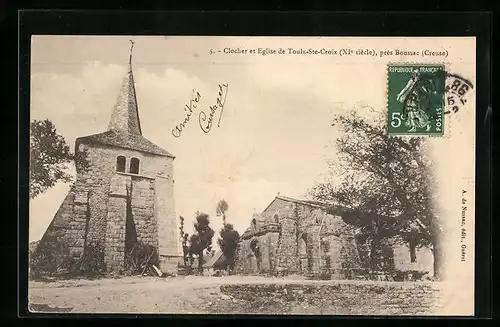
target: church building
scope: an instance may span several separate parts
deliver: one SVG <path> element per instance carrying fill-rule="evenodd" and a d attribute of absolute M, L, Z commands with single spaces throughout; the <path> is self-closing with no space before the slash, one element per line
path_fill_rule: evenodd
<path fill-rule="evenodd" d="M 361 229 L 347 223 L 342 219 L 341 214 L 333 215 L 327 212 L 328 205 L 320 202 L 296 199 L 279 195 L 259 214 L 254 214 L 249 227 L 242 235 L 237 249 L 235 268 L 237 274 L 254 274 L 320 276 L 330 279 L 348 279 L 359 278 L 371 271 L 387 272 L 393 269 L 404 271 L 418 271 L 433 274 L 433 255 L 428 247 L 413 248 L 388 239 L 377 247 L 377 252 L 370 255 L 370 244 Z M 376 261 L 381 267 L 374 267 L 372 261 Z"/>
<path fill-rule="evenodd" d="M 127 72 L 122 82 L 120 90 L 110 118 L 108 130 L 101 133 L 77 138 L 75 145 L 75 157 L 81 160 L 75 160 L 77 174 L 75 182 L 60 207 L 40 242 L 35 252 L 43 251 L 51 253 L 57 259 L 51 268 L 54 272 L 60 269 L 64 260 L 58 258 L 69 257 L 76 262 L 91 248 L 100 250 L 105 271 L 119 273 L 124 269 L 126 252 L 137 242 L 153 246 L 157 251 L 159 268 L 163 273 L 177 273 L 177 233 L 174 204 L 173 155 L 145 138 L 142 131 L 132 68 L 132 53 L 131 51 Z"/>
<path fill-rule="evenodd" d="M 249 228 L 243 233 L 237 251 L 235 271 L 242 274 L 254 274 L 265 273 L 274 274 L 327 275 L 335 279 L 344 279 L 361 268 L 361 262 L 355 239 L 355 228 L 345 223 L 340 216 L 334 216 L 326 213 L 326 208 L 324 204 L 313 201 L 300 200 L 278 195 L 261 214 L 255 214 Z"/>

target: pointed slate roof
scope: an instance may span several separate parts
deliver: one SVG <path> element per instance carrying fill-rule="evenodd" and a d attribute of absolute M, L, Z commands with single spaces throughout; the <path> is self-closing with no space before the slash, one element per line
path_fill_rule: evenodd
<path fill-rule="evenodd" d="M 115 130 L 137 135 L 142 135 L 138 111 L 138 107 L 136 95 L 135 86 L 131 62 L 131 58 L 130 56 L 128 71 L 123 79 L 118 97 L 109 123 L 108 130 Z"/>
<path fill-rule="evenodd" d="M 129 61 L 128 70 L 122 82 L 121 86 L 111 117 L 108 127 L 108 131 L 101 133 L 78 138 L 76 143 L 88 143 L 101 144 L 130 149 L 153 154 L 175 158 L 172 154 L 143 137 L 139 116 L 137 99 L 131 61 L 132 55 L 133 41 Z"/>

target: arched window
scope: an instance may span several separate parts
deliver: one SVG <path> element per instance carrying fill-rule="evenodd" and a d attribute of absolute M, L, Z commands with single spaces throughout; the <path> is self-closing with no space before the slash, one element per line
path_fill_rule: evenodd
<path fill-rule="evenodd" d="M 131 158 L 130 164 L 130 168 L 129 172 L 132 174 L 139 174 L 139 166 L 140 162 L 139 159 L 135 158 Z"/>
<path fill-rule="evenodd" d="M 116 166 L 116 171 L 119 172 L 125 172 L 126 162 L 126 158 L 123 156 L 119 156 L 117 157 Z"/>
<path fill-rule="evenodd" d="M 274 221 L 275 223 L 279 223 L 279 219 L 277 214 L 275 214 L 274 217 Z"/>

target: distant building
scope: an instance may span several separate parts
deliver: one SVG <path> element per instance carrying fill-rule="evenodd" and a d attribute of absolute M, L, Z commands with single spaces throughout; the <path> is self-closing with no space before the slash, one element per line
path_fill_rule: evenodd
<path fill-rule="evenodd" d="M 341 217 L 326 213 L 327 205 L 318 202 L 295 199 L 278 195 L 261 214 L 254 214 L 249 228 L 243 233 L 237 250 L 236 261 L 236 272 L 242 274 L 256 274 L 261 273 L 280 274 L 325 275 L 335 279 L 355 278 L 371 269 L 366 249 L 367 244 L 359 241 L 359 230 L 343 221 Z M 424 259 L 412 262 L 409 248 L 404 245 L 395 245 L 391 244 L 383 247 L 385 258 L 382 266 L 386 268 L 425 270 L 429 270 L 429 257 L 427 248 L 416 250 L 416 255 Z"/>
<path fill-rule="evenodd" d="M 153 246 L 158 251 L 160 270 L 166 273 L 176 273 L 178 261 L 177 246 L 177 233 L 174 203 L 173 155 L 145 138 L 142 134 L 130 55 L 129 66 L 110 120 L 108 130 L 102 133 L 78 138 L 75 145 L 75 155 L 86 159 L 89 165 L 85 167 L 82 163 L 76 165 L 77 173 L 76 182 L 67 195 L 37 247 L 37 252 L 44 252 L 54 257 L 53 266 L 44 268 L 56 272 L 65 260 L 58 259 L 68 255 L 72 261 L 77 261 L 92 247 L 99 249 L 106 271 L 119 273 L 124 267 L 125 255 L 135 243 L 139 242 Z"/>
<path fill-rule="evenodd" d="M 224 270 L 225 268 L 226 257 L 224 255 L 221 251 L 217 251 L 212 257 L 203 264 L 203 271 L 204 275 L 208 276 L 212 276 L 218 270 Z"/>

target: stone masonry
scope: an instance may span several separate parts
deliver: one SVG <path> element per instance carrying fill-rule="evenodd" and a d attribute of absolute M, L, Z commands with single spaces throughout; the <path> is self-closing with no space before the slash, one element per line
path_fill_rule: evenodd
<path fill-rule="evenodd" d="M 443 284 L 432 282 L 384 282 L 376 281 L 340 280 L 330 281 L 293 280 L 284 282 L 250 283 L 225 284 L 220 287 L 220 291 L 228 298 L 213 302 L 209 307 L 211 313 L 256 314 L 311 315 L 366 315 L 389 316 L 430 316 L 451 314 L 449 304 L 446 300 L 446 289 Z"/>
<path fill-rule="evenodd" d="M 139 118 L 137 101 L 131 63 L 123 81 L 120 92 L 110 120 L 108 131 L 101 133 L 78 138 L 75 144 L 75 154 L 81 159 L 76 162 L 77 177 L 75 182 L 40 242 L 34 253 L 48 248 L 55 258 L 69 252 L 75 261 L 79 259 L 90 244 L 104 251 L 104 263 L 107 270 L 119 273 L 124 264 L 126 229 L 127 218 L 132 221 L 138 241 L 156 247 L 160 258 L 160 268 L 163 272 L 175 274 L 177 270 L 177 236 L 173 190 L 174 183 L 173 174 L 173 155 L 143 137 Z M 62 268 L 56 265 L 50 269 L 55 272 Z"/>
<path fill-rule="evenodd" d="M 359 258 L 354 240 L 354 230 L 339 218 L 325 213 L 325 207 L 315 203 L 277 196 L 265 210 L 259 215 L 254 215 L 250 226 L 242 236 L 237 252 L 236 269 L 238 273 L 249 274 L 261 273 L 315 275 L 325 273 L 330 275 L 334 278 L 344 278 L 347 271 L 361 268 Z M 258 244 L 259 250 L 256 254 L 252 249 L 251 243 Z"/>
<path fill-rule="evenodd" d="M 257 274 L 268 273 L 278 275 L 294 274 L 330 276 L 331 279 L 340 279 L 353 278 L 367 272 L 366 262 L 361 258 L 360 253 L 366 244 L 358 244 L 356 231 L 354 227 L 344 222 L 340 216 L 336 216 L 326 213 L 326 205 L 319 202 L 299 200 L 278 195 L 261 214 L 254 214 L 250 226 L 242 235 L 237 250 L 235 270 L 239 274 Z M 408 270 L 427 271 L 431 277 L 433 273 L 432 265 L 433 261 L 432 252 L 427 248 L 419 248 L 415 251 L 415 255 L 418 259 L 411 263 L 409 247 L 401 244 L 393 244 L 390 249 L 394 254 L 394 267 L 399 270 Z M 254 251 L 257 245 L 259 251 Z"/>

